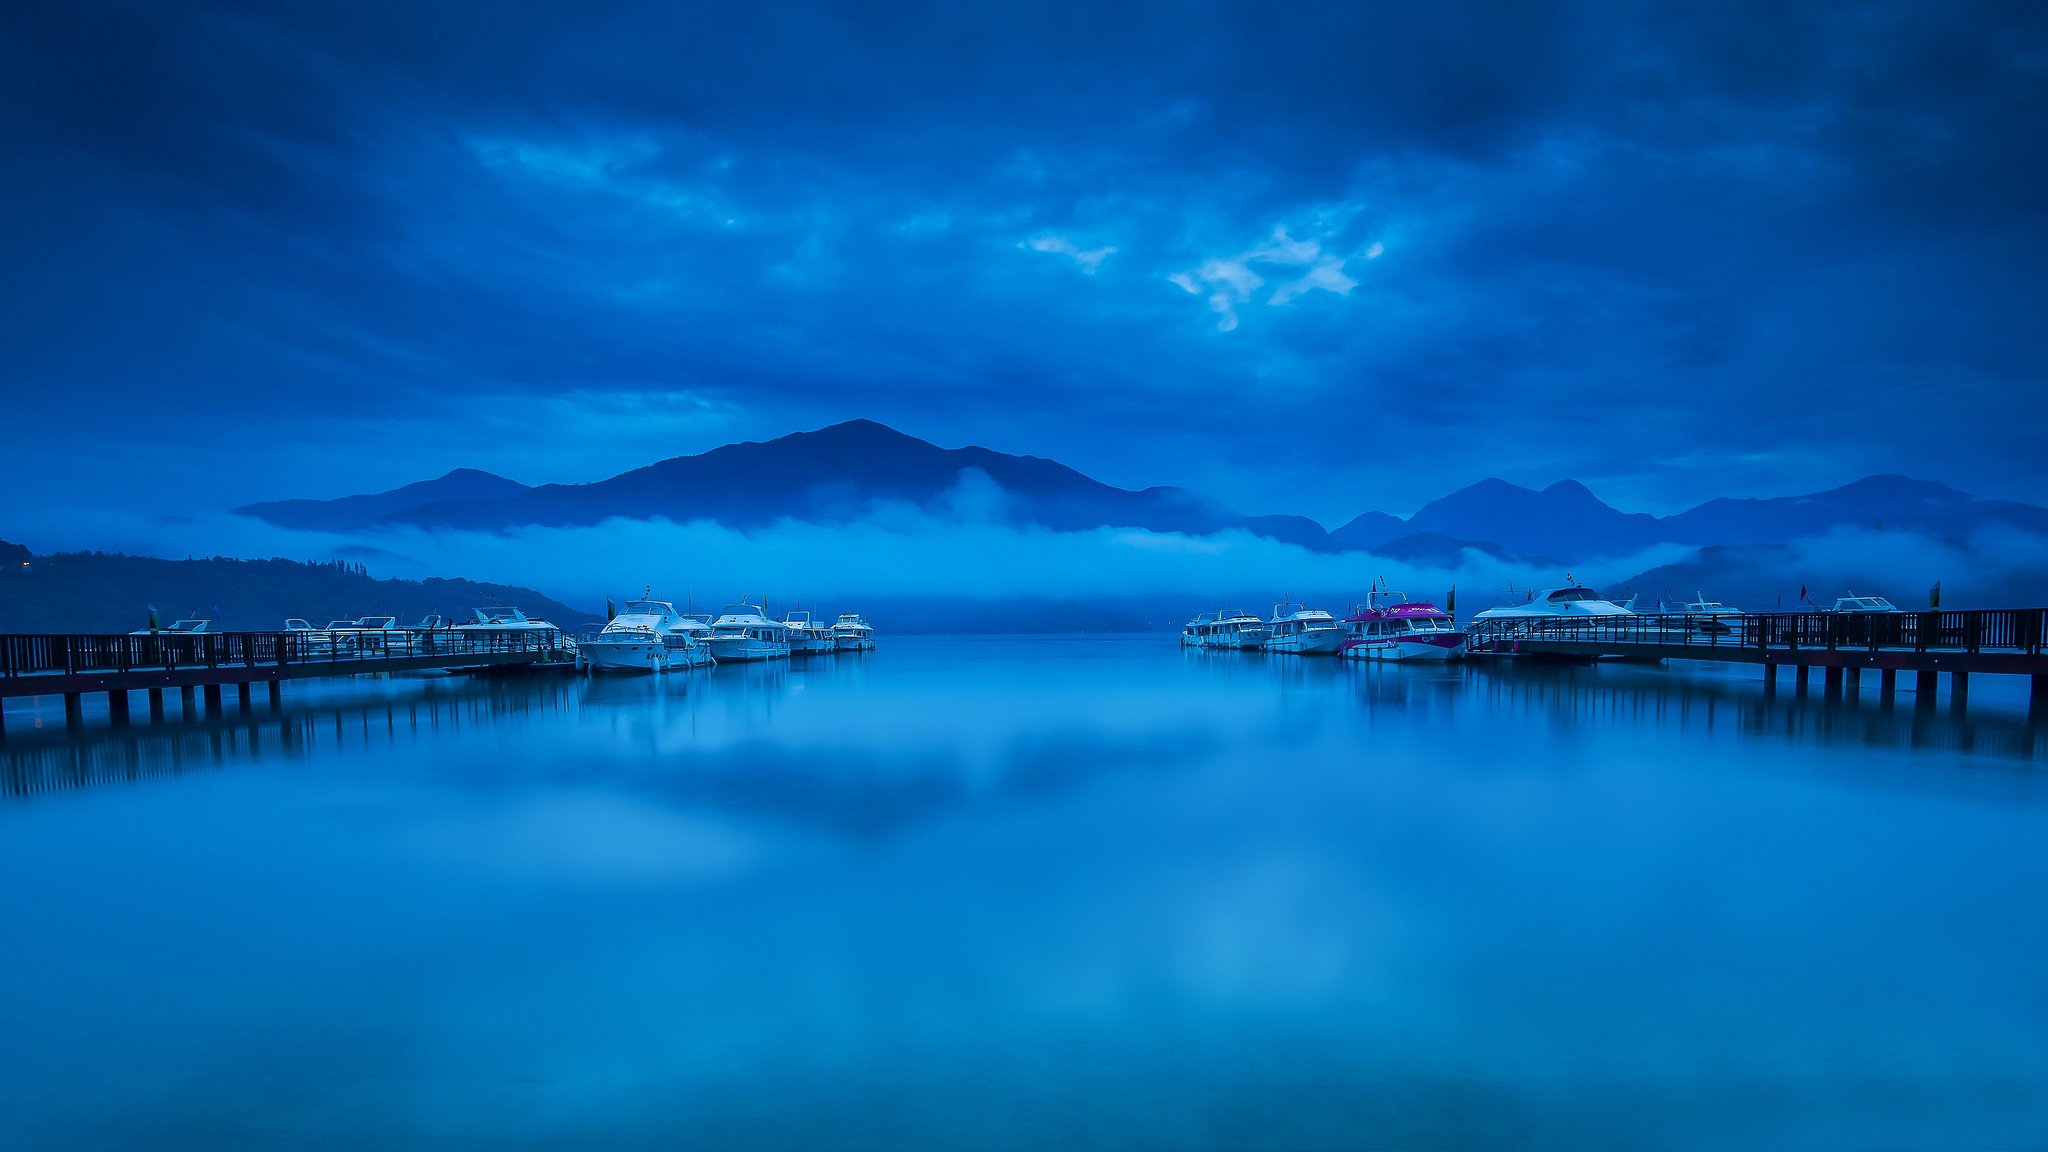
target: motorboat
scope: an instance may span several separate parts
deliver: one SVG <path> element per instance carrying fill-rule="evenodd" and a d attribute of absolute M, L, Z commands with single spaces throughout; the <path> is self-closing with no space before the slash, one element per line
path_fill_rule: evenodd
<path fill-rule="evenodd" d="M 464 640 L 485 642 L 495 646 L 514 649 L 527 649 L 537 645 L 547 648 L 562 647 L 562 633 L 559 627 L 543 619 L 529 617 L 516 607 L 491 606 L 474 610 L 474 620 L 454 625 L 452 631 Z"/>
<path fill-rule="evenodd" d="M 1855 594 L 1852 590 L 1848 595 L 1838 598 L 1833 606 L 1823 610 L 1829 613 L 1851 615 L 1890 614 L 1900 611 L 1897 607 L 1881 596 L 1864 596 Z"/>
<path fill-rule="evenodd" d="M 1268 634 L 1261 643 L 1265 651 L 1302 655 L 1321 654 L 1338 654 L 1345 634 L 1335 617 L 1326 610 L 1283 602 L 1274 608 L 1273 615 L 1266 623 Z"/>
<path fill-rule="evenodd" d="M 1429 602 L 1409 602 L 1403 593 L 1370 592 L 1366 604 L 1344 620 L 1346 634 L 1341 648 L 1344 656 L 1355 659 L 1401 661 L 1446 661 L 1462 654 L 1466 633 L 1457 627 L 1452 616 Z"/>
<path fill-rule="evenodd" d="M 1542 589 L 1530 592 L 1509 592 L 1509 603 L 1474 614 L 1472 623 L 1475 628 L 1491 631 L 1515 631 L 1546 621 L 1595 619 L 1609 617 L 1633 617 L 1637 614 L 1630 608 L 1602 598 L 1594 590 L 1574 583 L 1560 588 Z"/>
<path fill-rule="evenodd" d="M 1184 646 L 1212 649 L 1243 650 L 1260 648 L 1270 633 L 1267 623 L 1255 615 L 1241 610 L 1229 609 L 1210 614 L 1205 613 L 1198 616 L 1183 629 L 1182 640 Z"/>
<path fill-rule="evenodd" d="M 867 651 L 875 649 L 873 631 L 860 613 L 845 613 L 839 615 L 829 630 L 834 640 L 834 646 L 837 651 Z"/>
<path fill-rule="evenodd" d="M 173 621 L 170 625 L 157 628 L 145 628 L 132 631 L 130 635 L 139 636 L 162 635 L 193 635 L 212 634 L 212 620 L 201 618 L 186 618 Z"/>
<path fill-rule="evenodd" d="M 1662 618 L 1667 629 L 1672 627 L 1706 636 L 1730 635 L 1738 630 L 1743 612 L 1718 601 L 1706 599 L 1703 592 L 1697 592 L 1691 600 L 1659 600 L 1656 613 Z"/>
<path fill-rule="evenodd" d="M 672 603 L 650 600 L 627 602 L 597 634 L 580 641 L 577 647 L 580 662 L 591 672 L 658 673 L 668 671 L 673 655 L 668 634 L 681 617 Z"/>
<path fill-rule="evenodd" d="M 836 646 L 834 637 L 829 627 L 814 622 L 809 611 L 797 610 L 787 614 L 782 622 L 788 634 L 792 655 L 833 652 Z"/>
<path fill-rule="evenodd" d="M 789 631 L 782 623 L 768 619 L 760 607 L 744 601 L 726 606 L 712 622 L 708 644 L 714 658 L 720 662 L 743 662 L 788 658 L 791 650 Z"/>

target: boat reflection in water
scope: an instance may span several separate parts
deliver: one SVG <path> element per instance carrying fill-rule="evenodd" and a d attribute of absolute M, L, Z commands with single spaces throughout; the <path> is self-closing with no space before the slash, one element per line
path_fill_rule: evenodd
<path fill-rule="evenodd" d="M 5 870 L 0 1105 L 19 1147 L 205 1147 L 260 1097 L 260 1143 L 295 1146 L 526 1146 L 541 1123 L 550 1145 L 681 1147 L 814 1147 L 821 1131 L 874 1148 L 1091 1146 L 2033 1147 L 2048 1124 L 2038 1020 L 2048 1011 L 2048 950 L 2036 888 L 2048 868 L 2048 776 L 2021 686 L 1978 686 L 1969 712 L 1765 693 L 1747 669 L 1209 658 L 1167 638 L 902 638 L 867 658 L 761 662 L 692 676 L 371 679 L 288 685 L 282 712 L 113 729 L 99 711 L 74 740 L 49 702 L 12 702 L 1 747 L 0 868 Z"/>

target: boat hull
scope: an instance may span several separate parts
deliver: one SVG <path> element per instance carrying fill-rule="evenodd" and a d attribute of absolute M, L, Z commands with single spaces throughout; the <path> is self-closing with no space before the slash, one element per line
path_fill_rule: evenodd
<path fill-rule="evenodd" d="M 595 673 L 651 674 L 667 671 L 672 659 L 667 646 L 656 639 L 623 642 L 607 642 L 591 641 L 579 645 L 579 652 L 588 670 Z"/>
<path fill-rule="evenodd" d="M 1457 658 L 1462 652 L 1464 637 L 1462 633 L 1432 634 L 1350 641 L 1343 651 L 1347 658 L 1374 661 L 1409 662 L 1442 662 Z"/>
<path fill-rule="evenodd" d="M 1301 655 L 1320 655 L 1335 654 L 1339 652 L 1343 641 L 1343 633 L 1335 628 L 1272 635 L 1264 643 L 1265 650 L 1270 652 Z"/>
<path fill-rule="evenodd" d="M 836 638 L 834 644 L 834 650 L 845 652 L 862 652 L 874 649 L 875 641 L 869 637 L 841 635 Z"/>
<path fill-rule="evenodd" d="M 714 637 L 705 642 L 708 646 L 713 657 L 718 663 L 759 661 L 789 658 L 790 648 L 786 642 L 777 643 L 748 637 Z"/>

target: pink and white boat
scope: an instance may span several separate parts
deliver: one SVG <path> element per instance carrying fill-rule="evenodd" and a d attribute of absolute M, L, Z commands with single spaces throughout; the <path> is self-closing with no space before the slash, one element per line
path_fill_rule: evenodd
<path fill-rule="evenodd" d="M 1450 614 L 1427 602 L 1409 602 L 1403 594 L 1376 591 L 1369 593 L 1367 604 L 1344 620 L 1346 635 L 1342 645 L 1342 655 L 1354 659 L 1402 661 L 1444 661 L 1458 657 L 1464 649 L 1465 635 Z"/>

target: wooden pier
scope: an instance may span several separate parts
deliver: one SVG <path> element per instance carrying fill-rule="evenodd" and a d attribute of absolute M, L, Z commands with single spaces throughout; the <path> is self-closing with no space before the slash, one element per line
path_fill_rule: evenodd
<path fill-rule="evenodd" d="M 206 716 L 221 715 L 224 690 L 233 686 L 240 711 L 248 712 L 254 684 L 266 684 L 270 707 L 277 708 L 283 680 L 429 670 L 470 670 L 542 664 L 559 658 L 564 639 L 543 633 L 452 630 L 396 630 L 352 633 L 233 632 L 192 634 L 0 634 L 0 697 L 62 696 L 68 728 L 81 726 L 85 694 L 106 693 L 110 721 L 117 726 L 130 722 L 132 692 L 145 691 L 151 721 L 164 717 L 166 689 L 179 690 L 183 715 L 194 716 L 202 698 Z M 0 739 L 5 737 L 4 712 L 0 712 Z"/>
<path fill-rule="evenodd" d="M 1467 653 L 1478 658 L 1623 659 L 1650 661 L 1681 659 L 1754 664 L 1764 668 L 1766 692 L 1776 691 L 1779 667 L 1792 667 L 1797 692 L 1806 693 L 1812 668 L 1823 670 L 1824 691 L 1832 697 L 1859 688 L 1863 671 L 1878 673 L 1881 700 L 1890 701 L 1900 672 L 1912 673 L 1919 705 L 1933 703 L 1939 676 L 1947 673 L 1952 707 L 1963 708 L 1972 675 L 2017 675 L 2030 677 L 2033 710 L 2048 708 L 2048 654 L 2043 650 L 2048 608 L 1860 614 L 1816 612 L 1711 616 L 1643 615 L 1475 621 L 1468 635 Z"/>

